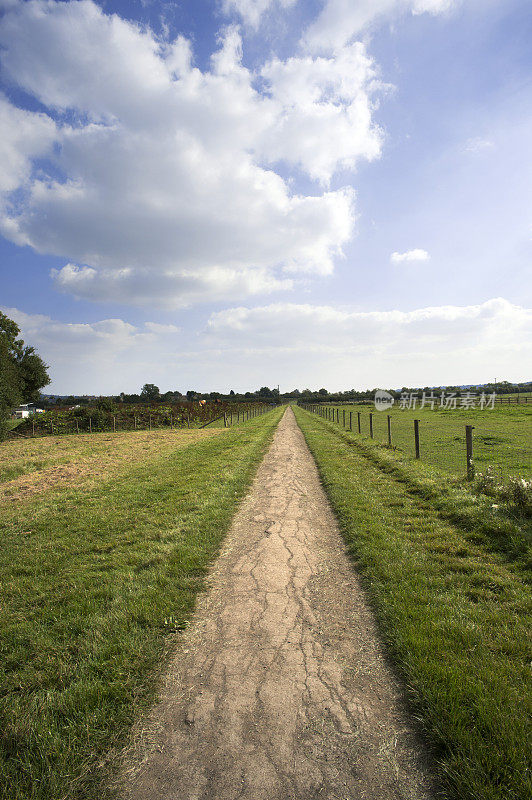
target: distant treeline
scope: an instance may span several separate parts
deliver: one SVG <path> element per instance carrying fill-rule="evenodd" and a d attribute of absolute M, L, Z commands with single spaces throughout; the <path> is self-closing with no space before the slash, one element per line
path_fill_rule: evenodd
<path fill-rule="evenodd" d="M 227 394 L 214 391 L 206 393 L 189 390 L 185 393 L 176 390 L 160 393 L 158 386 L 146 383 L 139 394 L 120 393 L 120 395 L 107 397 L 89 396 L 67 396 L 43 395 L 40 403 L 44 408 L 65 407 L 77 405 L 101 408 L 107 404 L 107 410 L 122 404 L 144 404 L 151 405 L 155 403 L 169 404 L 187 402 L 191 403 L 203 400 L 214 402 L 281 402 L 293 400 L 338 402 L 371 400 L 379 387 L 362 391 L 353 389 L 340 392 L 329 392 L 325 387 L 318 390 L 305 389 L 301 390 L 297 389 L 283 393 L 265 386 L 253 392 L 238 393 L 232 390 Z M 440 391 L 461 393 L 467 391 L 490 394 L 494 392 L 499 395 L 522 393 L 532 393 L 532 382 L 513 383 L 503 382 L 454 386 L 436 386 L 391 388 L 386 389 L 397 399 L 403 393 L 436 392 Z"/>

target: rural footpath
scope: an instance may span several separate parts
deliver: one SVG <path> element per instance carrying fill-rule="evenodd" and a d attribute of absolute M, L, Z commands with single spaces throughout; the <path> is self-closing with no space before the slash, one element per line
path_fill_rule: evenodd
<path fill-rule="evenodd" d="M 360 585 L 347 556 L 336 521 L 320 483 L 317 468 L 290 407 L 286 410 L 248 495 L 236 515 L 191 622 L 183 634 L 163 680 L 158 702 L 137 725 L 122 762 L 119 793 L 124 800 L 365 800 L 428 800 L 431 796 L 430 760 L 404 705 L 401 687 L 385 663 L 373 620 Z"/>

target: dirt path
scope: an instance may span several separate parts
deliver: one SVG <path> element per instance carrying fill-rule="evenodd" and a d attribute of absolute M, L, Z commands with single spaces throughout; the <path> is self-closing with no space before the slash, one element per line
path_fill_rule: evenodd
<path fill-rule="evenodd" d="M 334 517 L 323 492 L 314 462 L 291 410 L 286 411 L 248 497 L 236 517 L 211 576 L 210 591 L 205 594 L 171 664 L 160 700 L 137 734 L 137 743 L 126 759 L 124 798 L 128 800 L 358 800 L 427 800 L 430 796 L 425 755 L 405 716 L 397 684 L 383 662 L 372 619 L 346 554 Z"/>

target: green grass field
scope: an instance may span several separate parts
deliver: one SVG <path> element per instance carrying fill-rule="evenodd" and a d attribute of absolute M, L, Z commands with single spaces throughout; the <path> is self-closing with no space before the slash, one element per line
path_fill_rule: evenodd
<path fill-rule="evenodd" d="M 60 437 L 66 448 L 54 457 L 53 448 L 37 457 L 45 464 L 31 467 L 32 453 L 21 456 L 19 482 L 29 479 L 38 484 L 39 469 L 65 467 L 53 460 L 89 460 L 89 479 L 70 478 L 61 487 L 49 486 L 43 491 L 0 498 L 0 578 L 2 586 L 0 625 L 0 796 L 5 800 L 57 800 L 61 798 L 101 798 L 105 755 L 121 742 L 130 724 L 150 700 L 173 633 L 185 625 L 193 609 L 195 594 L 203 588 L 205 571 L 215 555 L 240 500 L 244 495 L 284 409 L 277 409 L 241 425 L 212 434 L 190 433 L 194 439 L 183 440 L 187 433 L 128 433 L 114 460 L 111 452 L 120 441 L 106 434 L 90 437 Z M 91 455 L 86 449 L 99 441 L 100 453 Z M 42 442 L 27 443 L 28 447 L 38 447 Z"/>
<path fill-rule="evenodd" d="M 419 464 L 399 464 L 389 451 L 367 446 L 358 436 L 297 407 L 294 411 L 314 457 L 355 565 L 362 576 L 388 650 L 409 691 L 414 710 L 433 745 L 444 796 L 464 800 L 524 800 L 532 795 L 531 715 L 532 699 L 530 690 L 531 628 L 530 572 L 526 557 L 530 550 L 530 528 L 528 522 L 476 498 L 463 488 L 438 480 L 438 472 Z"/>
<path fill-rule="evenodd" d="M 497 405 L 494 410 L 485 409 L 453 410 L 429 409 L 402 410 L 394 406 L 390 411 L 377 411 L 373 405 L 353 406 L 348 405 L 326 406 L 330 414 L 339 412 L 339 425 L 343 428 L 344 412 L 346 416 L 346 428 L 352 422 L 353 431 L 358 433 L 358 413 L 361 418 L 361 436 L 370 442 L 370 427 L 369 414 L 373 414 L 373 437 L 376 444 L 388 444 L 387 415 L 391 417 L 392 444 L 399 459 L 412 461 L 415 457 L 414 432 L 414 418 L 419 420 L 421 460 L 454 475 L 465 475 L 466 469 L 465 427 L 468 423 L 473 425 L 473 459 L 476 471 L 483 472 L 489 467 L 502 476 L 532 476 L 532 403 L 515 405 Z"/>

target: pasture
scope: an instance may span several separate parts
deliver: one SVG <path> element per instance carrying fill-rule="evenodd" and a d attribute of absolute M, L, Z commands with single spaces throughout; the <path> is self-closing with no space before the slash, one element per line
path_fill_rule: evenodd
<path fill-rule="evenodd" d="M 4 486 L 30 479 L 36 488 L 47 470 L 67 470 L 67 475 L 36 492 L 5 491 L 0 501 L 2 612 L 0 616 L 0 796 L 6 800 L 100 797 L 106 754 L 121 742 L 124 732 L 153 695 L 153 688 L 175 632 L 185 626 L 198 591 L 202 590 L 206 569 L 216 554 L 233 513 L 247 489 L 283 411 L 277 409 L 240 425 L 221 431 L 160 432 L 64 437 L 2 444 Z"/>
<path fill-rule="evenodd" d="M 368 446 L 362 439 L 302 409 L 293 409 L 319 469 L 323 484 L 338 518 L 350 554 L 370 598 L 388 652 L 409 690 L 410 702 L 434 750 L 445 796 L 467 800 L 522 800 L 532 794 L 529 672 L 530 658 L 530 520 L 493 505 L 487 498 L 480 501 L 464 488 L 437 479 L 437 472 L 423 464 L 398 464 L 392 453 Z"/>
<path fill-rule="evenodd" d="M 502 405 L 496 404 L 493 410 L 476 408 L 451 410 L 429 407 L 403 410 L 394 405 L 390 410 L 377 411 L 373 404 L 355 405 L 322 405 L 332 419 L 333 412 L 340 426 L 344 428 L 344 411 L 346 430 L 351 425 L 354 433 L 358 433 L 358 414 L 361 422 L 361 438 L 369 444 L 388 446 L 388 415 L 391 421 L 391 437 L 393 452 L 398 460 L 410 462 L 415 459 L 414 420 L 419 420 L 420 460 L 451 475 L 462 476 L 467 472 L 466 457 L 465 425 L 473 425 L 473 461 L 476 471 L 483 473 L 490 467 L 501 476 L 532 477 L 532 403 L 521 404 Z M 373 438 L 370 434 L 370 413 L 372 417 Z"/>

